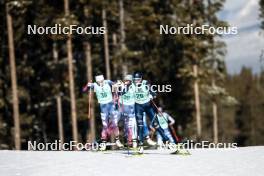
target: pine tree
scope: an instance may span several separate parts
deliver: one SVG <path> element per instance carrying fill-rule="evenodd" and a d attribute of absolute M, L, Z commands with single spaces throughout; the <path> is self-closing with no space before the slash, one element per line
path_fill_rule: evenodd
<path fill-rule="evenodd" d="M 209 58 L 209 59 L 205 60 L 209 67 L 206 68 L 209 74 L 209 76 L 211 80 L 211 92 L 210 90 L 211 95 L 213 118 L 213 135 L 214 143 L 218 143 L 218 98 L 223 95 L 226 94 L 225 89 L 216 85 L 216 83 L 220 82 L 224 79 L 226 72 L 224 63 L 223 58 L 225 54 L 225 44 L 221 41 L 215 41 L 214 36 L 209 36 L 209 41 L 208 41 L 210 45 L 208 54 Z M 219 11 L 219 7 L 222 7 L 223 0 L 218 1 L 214 1 L 208 0 L 207 9 L 207 13 L 208 21 L 210 26 L 218 27 L 220 25 L 224 26 L 223 25 L 217 18 L 216 16 L 216 12 Z"/>
<path fill-rule="evenodd" d="M 12 16 L 14 15 L 18 15 L 24 13 L 29 2 L 25 1 L 7 1 L 6 4 L 6 11 L 8 38 L 9 58 L 11 76 L 12 94 L 13 113 L 14 125 L 14 138 L 16 151 L 21 149 L 21 139 L 20 126 L 19 107 L 19 99 L 17 81 L 16 56 L 15 58 L 15 47 L 13 33 L 13 21 Z"/>
<path fill-rule="evenodd" d="M 264 4 L 264 0 L 260 0 L 259 2 L 260 8 L 260 17 L 263 19 L 264 19 Z M 263 21 L 262 19 L 261 26 L 263 30 L 264 28 L 264 20 Z"/>
<path fill-rule="evenodd" d="M 77 118 L 76 102 L 75 93 L 75 85 L 73 69 L 73 63 L 72 44 L 72 37 L 70 33 L 67 37 L 67 51 L 68 63 L 69 81 L 70 96 L 71 102 L 71 109 L 72 127 L 73 139 L 74 141 L 78 141 L 78 137 Z M 68 0 L 64 0 L 64 4 L 65 16 L 68 17 L 70 16 L 69 3 L 69 1 Z"/>

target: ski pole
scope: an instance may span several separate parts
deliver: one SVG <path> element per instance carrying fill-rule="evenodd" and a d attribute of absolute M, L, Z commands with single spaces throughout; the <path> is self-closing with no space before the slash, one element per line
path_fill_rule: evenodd
<path fill-rule="evenodd" d="M 127 117 L 129 116 L 125 117 L 124 114 L 124 106 L 123 99 L 122 95 L 120 96 L 121 100 L 121 115 L 120 115 L 124 123 L 124 126 L 129 125 L 125 123 L 128 122 L 125 120 L 128 120 L 123 118 L 129 118 Z M 128 156 L 130 153 L 129 148 L 129 144 L 128 146 L 129 142 L 129 129 L 128 127 L 126 132 L 127 134 L 127 152 Z M 119 95 L 118 97 L 118 103 L 119 101 Z M 120 110 L 120 105 L 119 108 Z"/>
<path fill-rule="evenodd" d="M 83 90 L 87 88 L 87 86 L 89 90 L 88 103 L 88 119 L 90 119 L 91 109 L 91 102 L 92 94 L 91 87 L 89 87 L 86 85 L 83 89 Z M 88 83 L 92 82 L 92 81 L 91 79 Z"/>
<path fill-rule="evenodd" d="M 92 94 L 92 92 L 90 89 L 89 93 L 88 106 L 88 119 L 90 119 L 91 107 L 91 100 L 92 96 L 91 98 Z"/>
<path fill-rule="evenodd" d="M 129 136 L 130 132 L 128 131 L 131 129 L 127 128 L 127 132 L 126 130 L 127 136 L 127 154 L 129 155 L 130 154 L 129 149 L 129 138 L 130 140 Z M 121 95 L 122 106 L 122 110 L 121 117 L 124 118 L 128 118 L 128 116 L 126 117 L 124 117 L 124 108 L 123 99 Z M 126 126 L 127 125 L 127 127 L 130 125 L 127 124 L 126 124 L 126 120 L 128 119 L 123 119 L 124 123 L 125 121 L 124 125 Z"/>
<path fill-rule="evenodd" d="M 173 135 L 176 140 L 177 144 L 180 140 L 176 134 L 176 132 L 173 126 L 171 125 L 169 125 L 169 129 L 170 128 Z"/>
<path fill-rule="evenodd" d="M 174 128 L 170 125 L 169 126 L 173 134 L 174 138 L 175 138 L 177 143 L 179 142 L 179 138 L 176 134 L 176 132 Z M 162 113 L 161 110 L 160 112 L 157 106 L 153 100 L 151 98 L 151 101 L 154 106 L 160 115 L 164 118 L 165 118 Z"/>

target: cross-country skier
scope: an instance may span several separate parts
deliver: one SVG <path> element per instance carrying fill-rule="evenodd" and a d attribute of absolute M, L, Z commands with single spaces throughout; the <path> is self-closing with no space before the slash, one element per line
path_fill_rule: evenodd
<path fill-rule="evenodd" d="M 170 115 L 165 112 L 164 113 L 162 107 L 159 107 L 158 109 L 159 113 L 157 115 L 158 120 L 161 127 L 164 131 L 165 134 L 169 139 L 171 143 L 174 143 L 174 140 L 171 133 L 169 129 L 169 125 L 173 125 L 175 122 L 175 121 Z M 161 145 L 163 144 L 161 135 L 159 134 L 157 134 L 157 141 L 158 145 L 162 146 Z"/>
<path fill-rule="evenodd" d="M 126 75 L 124 78 L 122 88 L 121 95 L 119 100 L 121 105 L 121 115 L 125 123 L 124 122 L 125 130 L 125 135 L 127 139 L 128 146 L 131 146 L 132 143 L 133 148 L 136 148 L 137 146 L 137 136 L 136 129 L 135 110 L 135 97 L 134 90 L 135 92 L 135 87 L 132 83 L 132 75 Z"/>
<path fill-rule="evenodd" d="M 133 149 L 137 147 L 137 127 L 135 115 L 135 86 L 132 82 L 133 78 L 132 75 L 126 75 L 123 81 L 124 83 L 123 90 L 121 94 L 121 98 L 119 99 L 121 106 L 121 113 L 124 119 L 125 123 L 125 128 L 127 140 L 130 146 L 132 142 Z M 144 129 L 144 136 L 147 140 L 148 145 L 156 145 L 156 143 L 150 139 L 149 134 L 149 132 L 146 120 L 145 113 L 144 114 L 143 123 Z"/>
<path fill-rule="evenodd" d="M 155 93 L 151 91 L 150 86 L 150 85 L 147 81 L 142 79 L 142 74 L 139 72 L 135 72 L 133 75 L 133 79 L 135 86 L 135 110 L 137 122 L 138 129 L 139 143 L 139 153 L 143 153 L 143 143 L 144 139 L 143 132 L 143 113 L 146 112 L 146 113 L 150 119 L 151 123 L 151 125 L 159 132 L 162 137 L 164 142 L 168 143 L 169 142 L 169 138 L 164 134 L 164 130 L 160 127 L 157 119 L 155 116 L 155 112 L 151 104 L 151 99 L 155 97 L 156 95 Z"/>
<path fill-rule="evenodd" d="M 89 82 L 83 89 L 83 93 L 89 89 L 93 89 L 95 91 L 98 102 L 100 106 L 101 116 L 102 123 L 103 127 L 101 134 L 101 137 L 102 143 L 106 143 L 108 137 L 112 134 L 114 134 L 117 147 L 121 148 L 123 146 L 119 139 L 118 118 L 118 111 L 115 110 L 115 107 L 112 92 L 112 87 L 114 84 L 113 82 L 109 80 L 105 80 L 103 75 L 99 75 L 95 77 L 96 82 L 92 83 Z M 106 149 L 106 145 L 102 145 L 101 150 L 105 150 Z"/>

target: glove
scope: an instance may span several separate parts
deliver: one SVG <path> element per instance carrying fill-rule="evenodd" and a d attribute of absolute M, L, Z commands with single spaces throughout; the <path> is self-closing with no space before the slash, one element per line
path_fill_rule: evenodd
<path fill-rule="evenodd" d="M 123 86 L 121 81 L 117 81 L 117 83 L 113 84 L 112 87 L 114 91 L 122 90 L 119 88 L 123 88 L 121 87 Z"/>
<path fill-rule="evenodd" d="M 83 87 L 82 91 L 85 92 L 89 89 L 87 88 L 90 88 L 92 85 L 92 83 L 90 82 L 88 83 L 87 84 L 85 87 Z"/>
<path fill-rule="evenodd" d="M 122 85 L 124 83 L 120 80 L 117 80 L 116 84 L 118 85 Z"/>
<path fill-rule="evenodd" d="M 151 96 L 153 95 L 149 94 L 149 98 L 152 100 L 156 98 L 156 96 Z"/>

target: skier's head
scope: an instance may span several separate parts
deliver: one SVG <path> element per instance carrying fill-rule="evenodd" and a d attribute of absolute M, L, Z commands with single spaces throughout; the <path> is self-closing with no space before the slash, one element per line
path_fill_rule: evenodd
<path fill-rule="evenodd" d="M 132 81 L 133 80 L 133 76 L 129 74 L 125 76 L 124 79 L 124 83 L 126 84 L 130 84 Z"/>
<path fill-rule="evenodd" d="M 163 108 L 162 107 L 158 107 L 158 111 L 161 112 L 163 112 Z"/>
<path fill-rule="evenodd" d="M 133 77 L 133 81 L 136 83 L 141 83 L 142 79 L 143 76 L 141 72 L 134 72 Z"/>
<path fill-rule="evenodd" d="M 96 78 L 95 79 L 97 83 L 101 86 L 102 85 L 104 80 L 104 76 L 102 75 L 98 75 L 94 77 Z"/>

